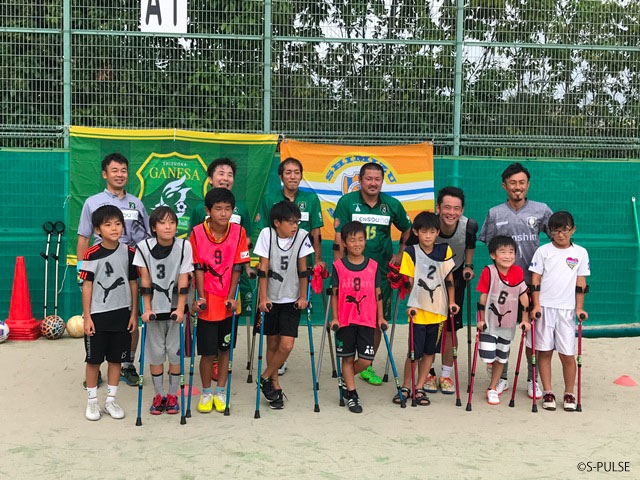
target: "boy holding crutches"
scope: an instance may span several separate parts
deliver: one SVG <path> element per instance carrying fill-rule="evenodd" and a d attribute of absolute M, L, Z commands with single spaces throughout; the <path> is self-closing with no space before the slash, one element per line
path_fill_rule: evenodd
<path fill-rule="evenodd" d="M 535 252 L 529 269 L 532 273 L 532 303 L 531 318 L 541 315 L 535 322 L 535 348 L 538 353 L 539 368 L 543 391 L 543 400 L 542 407 L 547 410 L 556 410 L 556 401 L 551 382 L 551 362 L 553 351 L 557 349 L 563 368 L 564 386 L 563 406 L 565 411 L 576 411 L 577 406 L 574 391 L 576 372 L 575 347 L 575 317 L 587 319 L 588 315 L 584 308 L 584 296 L 587 292 L 586 276 L 590 276 L 590 266 L 587 250 L 570 241 L 575 229 L 574 219 L 568 211 L 559 211 L 550 216 L 548 224 L 551 235 L 552 242 L 541 247 Z M 527 346 L 531 345 L 531 339 L 527 338 Z"/>
<path fill-rule="evenodd" d="M 478 305 L 479 315 L 477 326 L 480 333 L 479 342 L 479 355 L 483 362 L 492 366 L 490 384 L 487 390 L 487 402 L 491 405 L 500 405 L 499 395 L 503 393 L 497 390 L 504 366 L 508 359 L 511 342 L 514 338 L 518 316 L 518 312 L 522 307 L 526 312 L 529 306 L 528 289 L 524 280 L 524 274 L 521 268 L 515 264 L 517 249 L 517 244 L 511 237 L 499 235 L 492 238 L 488 244 L 489 253 L 494 264 L 485 267 L 482 272 L 477 287 L 480 297 Z M 524 314 L 522 320 L 522 327 L 528 330 L 530 325 Z"/>
<path fill-rule="evenodd" d="M 361 222 L 353 221 L 343 225 L 341 232 L 341 240 L 347 255 L 335 262 L 331 281 L 334 293 L 331 297 L 332 318 L 331 329 L 339 327 L 336 336 L 336 351 L 341 360 L 342 368 L 343 394 L 350 411 L 354 413 L 361 413 L 362 409 L 355 384 L 355 375 L 363 371 L 371 365 L 374 357 L 374 331 L 377 325 L 386 330 L 387 322 L 383 316 L 383 310 L 381 288 L 381 277 L 377 262 L 363 255 L 366 242 L 366 228 Z M 359 358 L 355 360 L 356 350 Z"/>
<path fill-rule="evenodd" d="M 142 321 L 147 324 L 146 329 L 145 355 L 149 362 L 155 394 L 150 409 L 151 415 L 158 415 L 162 413 L 177 414 L 180 408 L 177 399 L 181 368 L 180 361 L 180 349 L 185 347 L 180 344 L 180 324 L 184 318 L 186 307 L 189 282 L 189 275 L 193 270 L 193 265 L 191 244 L 186 240 L 175 237 L 177 229 L 178 219 L 176 213 L 167 206 L 157 207 L 151 214 L 149 222 L 153 237 L 138 243 L 134 263 L 139 268 L 140 280 L 140 290 L 144 306 Z M 169 388 L 165 394 L 163 366 L 165 359 L 169 361 Z"/>
<path fill-rule="evenodd" d="M 202 223 L 194 227 L 190 237 L 193 253 L 197 298 L 194 302 L 194 310 L 198 310 L 198 322 L 196 338 L 197 351 L 200 356 L 200 372 L 203 390 L 197 408 L 200 413 L 210 413 L 214 406 L 217 412 L 224 412 L 226 408 L 226 399 L 225 388 L 228 374 L 229 348 L 235 348 L 230 343 L 232 324 L 232 312 L 237 310 L 238 304 L 235 294 L 242 269 L 250 260 L 245 229 L 238 224 L 230 221 L 235 204 L 235 199 L 231 191 L 224 188 L 214 188 L 205 195 L 205 208 L 208 218 Z M 217 355 L 219 364 L 219 373 L 215 392 L 212 388 L 212 374 L 214 361 Z"/>
<path fill-rule="evenodd" d="M 307 307 L 308 274 L 306 257 L 314 251 L 307 231 L 299 228 L 301 215 L 300 210 L 295 204 L 286 199 L 273 205 L 270 211 L 270 227 L 262 228 L 253 253 L 259 257 L 258 274 L 259 298 L 259 310 L 264 313 L 263 333 L 267 336 L 267 367 L 263 372 L 259 372 L 259 387 L 273 409 L 282 409 L 284 405 L 284 395 L 278 379 L 278 369 L 288 358 L 297 337 L 301 311 Z"/>
<path fill-rule="evenodd" d="M 422 387 L 425 383 L 436 353 L 440 351 L 441 335 L 450 311 L 455 314 L 459 309 L 455 302 L 455 295 L 452 272 L 455 266 L 451 249 L 446 243 L 435 244 L 440 231 L 440 220 L 434 213 L 424 211 L 417 215 L 412 226 L 413 233 L 418 237 L 418 244 L 407 247 L 403 254 L 400 273 L 410 278 L 411 290 L 407 304 L 407 314 L 412 317 L 413 329 L 412 333 L 413 343 L 408 349 L 413 352 L 418 363 L 418 377 L 416 385 L 421 386 L 412 393 L 409 388 L 413 365 L 409 357 L 405 361 L 403 385 L 402 391 L 407 399 L 410 395 L 418 405 L 425 406 L 431 404 L 426 390 Z M 397 396 L 393 398 L 394 403 L 400 403 L 401 399 Z"/>

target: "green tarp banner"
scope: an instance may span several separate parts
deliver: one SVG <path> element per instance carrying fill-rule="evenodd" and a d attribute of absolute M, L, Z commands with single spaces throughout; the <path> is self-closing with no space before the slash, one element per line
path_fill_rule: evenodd
<path fill-rule="evenodd" d="M 230 157 L 238 166 L 233 190 L 235 195 L 246 202 L 251 215 L 255 214 L 258 203 L 266 188 L 270 167 L 276 151 L 278 136 L 269 134 L 219 134 L 178 130 L 127 130 L 72 127 L 70 137 L 70 166 L 68 235 L 70 239 L 68 248 L 67 264 L 76 265 L 75 241 L 81 210 L 86 198 L 103 190 L 105 186 L 101 170 L 101 161 L 108 153 L 119 152 L 129 160 L 129 177 L 127 191 L 140 198 L 149 213 L 158 205 L 167 205 L 173 208 L 179 216 L 178 235 L 185 235 L 188 229 L 191 211 L 201 202 L 208 189 L 206 170 L 209 163 L 219 157 Z"/>

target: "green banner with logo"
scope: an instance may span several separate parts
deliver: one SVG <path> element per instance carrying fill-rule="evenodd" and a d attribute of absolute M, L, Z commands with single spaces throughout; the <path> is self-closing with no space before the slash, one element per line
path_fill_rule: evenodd
<path fill-rule="evenodd" d="M 130 130 L 72 127 L 70 134 L 69 216 L 67 224 L 70 237 L 67 254 L 67 263 L 74 266 L 77 260 L 75 253 L 77 229 L 83 204 L 88 197 L 104 190 L 105 186 L 101 170 L 101 161 L 108 153 L 119 152 L 129 160 L 129 177 L 126 191 L 141 199 L 149 213 L 158 206 L 167 205 L 175 210 L 179 218 L 178 235 L 186 235 L 190 221 L 190 215 L 194 208 L 200 205 L 208 189 L 206 170 L 209 163 L 217 158 L 228 157 L 238 165 L 233 190 L 236 197 L 245 201 L 253 219 L 259 202 L 266 189 L 270 167 L 276 151 L 278 136 L 270 134 L 246 134 L 212 133 L 177 130 Z"/>

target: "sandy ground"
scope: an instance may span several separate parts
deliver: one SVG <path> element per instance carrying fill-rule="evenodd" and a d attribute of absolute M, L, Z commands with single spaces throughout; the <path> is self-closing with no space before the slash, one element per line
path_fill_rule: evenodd
<path fill-rule="evenodd" d="M 8 342 L 0 345 L 1 406 L 0 478 L 107 478 L 112 479 L 173 478 L 180 479 L 221 478 L 277 478 L 374 479 L 387 477 L 468 479 L 483 478 L 640 478 L 640 454 L 636 443 L 640 437 L 639 388 L 614 385 L 613 380 L 624 373 L 640 382 L 640 346 L 637 338 L 609 339 L 584 339 L 582 413 L 540 411 L 534 415 L 520 379 L 515 408 L 508 408 L 510 389 L 499 407 L 490 407 L 483 398 L 488 378 L 483 366 L 479 368 L 472 412 L 466 412 L 466 392 L 462 397 L 462 407 L 455 407 L 455 396 L 431 395 L 432 406 L 401 409 L 390 402 L 395 388 L 393 381 L 377 388 L 357 379 L 365 413 L 357 416 L 340 406 L 326 346 L 319 390 L 320 413 L 314 413 L 307 330 L 303 327 L 282 383 L 288 398 L 284 410 L 274 411 L 262 400 L 260 419 L 255 419 L 255 386 L 246 383 L 247 335 L 242 327 L 235 355 L 231 415 L 197 413 L 195 396 L 192 404 L 193 417 L 182 427 L 177 416 L 151 416 L 147 411 L 153 392 L 149 379 L 144 390 L 143 426 L 135 427 L 138 388 L 121 385 L 118 397 L 128 416 L 119 422 L 104 415 L 98 423 L 85 420 L 85 392 L 81 386 L 84 370 L 82 341 L 66 336 L 58 341 Z M 459 351 L 460 377 L 466 391 L 467 371 L 466 334 Z M 401 325 L 396 335 L 395 356 L 401 364 L 407 328 Z M 375 364 L 382 374 L 387 352 L 381 352 Z M 560 362 L 554 357 L 554 379 L 560 380 Z M 579 462 L 590 462 L 591 472 L 578 471 Z M 512 375 L 518 346 L 512 345 Z M 104 386 L 98 390 L 101 404 L 107 391 Z M 321 328 L 314 328 L 317 350 Z"/>

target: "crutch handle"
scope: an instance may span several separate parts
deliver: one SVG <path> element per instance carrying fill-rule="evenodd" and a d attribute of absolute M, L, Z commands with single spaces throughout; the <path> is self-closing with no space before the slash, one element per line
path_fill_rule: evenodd
<path fill-rule="evenodd" d="M 177 321 L 178 316 L 175 314 L 171 314 L 170 317 L 170 319 L 175 321 L 176 319 Z"/>
<path fill-rule="evenodd" d="M 256 276 L 257 276 L 255 272 L 252 272 L 248 274 L 248 278 L 252 280 L 256 278 Z"/>
<path fill-rule="evenodd" d="M 157 317 L 156 316 L 155 314 L 150 314 L 149 316 L 149 320 L 151 321 L 155 321 Z"/>
<path fill-rule="evenodd" d="M 381 324 L 380 327 L 383 332 L 384 332 L 388 329 L 388 325 L 386 324 Z"/>
<path fill-rule="evenodd" d="M 332 331 L 337 332 L 339 330 L 339 326 L 335 324 L 331 327 L 331 329 Z"/>
<path fill-rule="evenodd" d="M 541 318 L 541 312 L 536 312 L 535 317 L 537 319 Z"/>
<path fill-rule="evenodd" d="M 471 274 L 467 272 L 467 273 L 464 274 L 464 279 L 468 281 L 469 280 L 471 279 Z"/>
<path fill-rule="evenodd" d="M 583 313 L 582 312 L 579 316 L 579 318 L 581 321 L 586 319 L 586 315 Z"/>
<path fill-rule="evenodd" d="M 417 314 L 416 310 L 413 309 L 409 311 L 409 315 L 412 317 L 415 317 L 416 313 Z"/>
<path fill-rule="evenodd" d="M 51 222 L 45 222 L 42 227 L 45 232 L 45 233 L 50 234 L 55 230 L 55 227 L 53 223 Z"/>
<path fill-rule="evenodd" d="M 65 229 L 65 224 L 61 221 L 57 221 L 54 226 L 56 233 L 60 234 L 64 233 Z"/>
<path fill-rule="evenodd" d="M 225 302 L 225 306 L 227 310 L 231 310 L 232 305 L 231 302 Z"/>
<path fill-rule="evenodd" d="M 207 309 L 207 304 L 205 303 L 203 303 L 198 305 L 198 309 L 199 311 L 203 311 Z"/>

